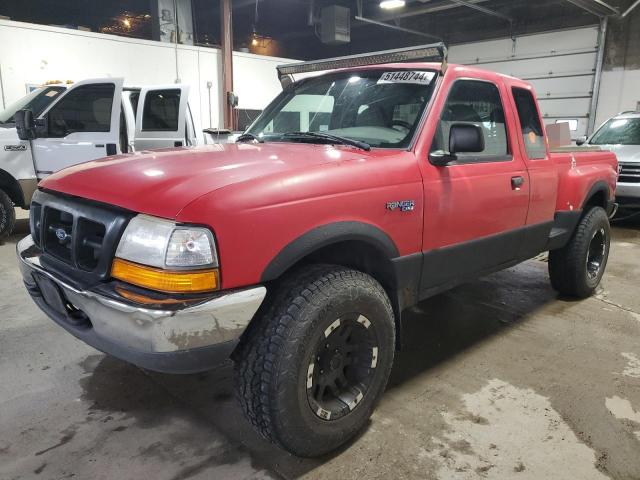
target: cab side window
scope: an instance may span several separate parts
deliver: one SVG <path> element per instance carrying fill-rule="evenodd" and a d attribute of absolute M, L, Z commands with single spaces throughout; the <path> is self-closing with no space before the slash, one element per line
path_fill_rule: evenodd
<path fill-rule="evenodd" d="M 516 106 L 520 123 L 526 152 L 529 159 L 546 159 L 546 149 L 543 132 L 535 101 L 532 94 L 529 90 L 518 88 L 513 88 L 512 91 Z"/>
<path fill-rule="evenodd" d="M 499 92 L 497 86 L 490 82 L 471 80 L 459 80 L 454 83 L 450 91 L 439 122 L 431 151 L 441 150 L 449 152 L 449 132 L 453 124 L 471 124 L 481 127 L 484 136 L 485 148 L 482 152 L 474 153 L 457 153 L 458 163 L 468 163 L 510 160 L 504 111 Z"/>
<path fill-rule="evenodd" d="M 109 132 L 111 128 L 111 120 L 112 106 L 115 88 L 114 84 L 97 84 L 81 86 L 67 93 L 48 113 L 49 137 L 62 137 L 75 132 Z"/>

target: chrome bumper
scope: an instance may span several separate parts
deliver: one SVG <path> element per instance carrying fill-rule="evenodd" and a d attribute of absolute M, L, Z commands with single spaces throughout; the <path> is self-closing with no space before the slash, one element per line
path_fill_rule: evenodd
<path fill-rule="evenodd" d="M 25 284 L 34 301 L 49 317 L 72 334 L 99 350 L 148 369 L 165 372 L 186 373 L 206 370 L 226 360 L 261 304 L 266 294 L 266 288 L 262 286 L 227 292 L 221 292 L 199 304 L 175 310 L 162 310 L 146 308 L 122 298 L 114 299 L 91 290 L 78 290 L 43 268 L 40 261 L 40 252 L 29 235 L 17 244 L 17 254 L 20 267 Z M 34 275 L 44 276 L 55 284 L 67 302 L 86 316 L 87 321 L 79 323 L 57 310 L 44 298 Z"/>
<path fill-rule="evenodd" d="M 640 200 L 640 183 L 626 183 L 618 182 L 616 188 L 616 196 L 638 198 L 636 199 Z"/>
<path fill-rule="evenodd" d="M 618 182 L 616 189 L 616 200 L 620 205 L 620 207 L 629 210 L 636 210 L 640 209 L 640 183 L 626 183 Z"/>

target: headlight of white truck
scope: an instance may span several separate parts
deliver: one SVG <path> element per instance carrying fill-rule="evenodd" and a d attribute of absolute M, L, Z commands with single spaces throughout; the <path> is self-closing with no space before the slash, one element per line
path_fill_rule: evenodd
<path fill-rule="evenodd" d="M 213 235 L 207 228 L 178 225 L 170 221 L 145 215 L 138 215 L 130 221 L 118 245 L 112 268 L 112 277 L 131 284 L 154 290 L 171 293 L 193 293 L 211 291 L 219 288 L 218 258 Z"/>

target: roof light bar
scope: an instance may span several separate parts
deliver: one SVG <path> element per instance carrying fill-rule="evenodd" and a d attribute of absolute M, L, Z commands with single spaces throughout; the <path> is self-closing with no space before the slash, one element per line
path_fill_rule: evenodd
<path fill-rule="evenodd" d="M 303 73 L 316 72 L 344 68 L 374 65 L 388 63 L 397 63 L 413 61 L 425 61 L 430 60 L 442 62 L 445 69 L 447 57 L 447 49 L 443 42 L 404 48 L 339 57 L 282 65 L 276 67 L 280 82 L 285 86 L 293 81 L 290 75 Z"/>

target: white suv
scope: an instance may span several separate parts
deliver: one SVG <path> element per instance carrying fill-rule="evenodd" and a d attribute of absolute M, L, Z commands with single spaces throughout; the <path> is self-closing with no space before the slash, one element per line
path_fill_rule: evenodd
<path fill-rule="evenodd" d="M 593 135 L 587 139 L 583 137 L 576 142 L 579 145 L 597 145 L 612 151 L 616 154 L 619 162 L 620 170 L 616 192 L 616 201 L 624 208 L 640 209 L 640 112 L 624 112 L 606 121 Z"/>

